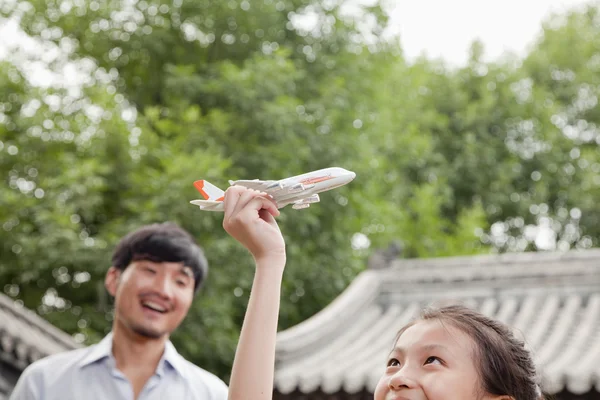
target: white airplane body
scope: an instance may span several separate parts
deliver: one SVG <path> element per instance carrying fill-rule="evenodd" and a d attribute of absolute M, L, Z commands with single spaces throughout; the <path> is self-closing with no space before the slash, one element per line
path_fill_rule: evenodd
<path fill-rule="evenodd" d="M 275 200 L 278 208 L 282 208 L 292 203 L 294 209 L 308 208 L 311 204 L 321 201 L 318 194 L 344 185 L 352 181 L 356 177 L 355 173 L 338 167 L 331 167 L 280 180 L 243 180 L 229 181 L 230 186 L 241 186 L 267 193 Z M 223 211 L 224 191 L 205 180 L 194 181 L 194 186 L 203 196 L 205 200 L 194 200 L 189 203 L 199 206 L 201 210 L 210 211 Z"/>

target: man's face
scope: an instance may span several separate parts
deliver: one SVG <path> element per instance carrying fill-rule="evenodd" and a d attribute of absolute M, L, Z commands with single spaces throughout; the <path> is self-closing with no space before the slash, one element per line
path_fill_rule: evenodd
<path fill-rule="evenodd" d="M 105 283 L 108 291 L 115 299 L 115 315 L 116 323 L 139 335 L 150 338 L 160 338 L 173 332 L 180 324 L 187 314 L 194 296 L 194 278 L 191 269 L 181 263 L 171 262 L 158 263 L 145 260 L 133 261 L 123 272 L 111 266 L 107 274 Z"/>

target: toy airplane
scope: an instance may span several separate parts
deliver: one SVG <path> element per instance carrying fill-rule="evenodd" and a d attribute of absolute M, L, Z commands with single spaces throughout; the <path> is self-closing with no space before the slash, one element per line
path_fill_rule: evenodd
<path fill-rule="evenodd" d="M 350 182 L 355 178 L 356 174 L 342 168 L 334 167 L 315 171 L 281 180 L 245 180 L 229 181 L 230 186 L 240 186 L 264 192 L 273 197 L 279 209 L 293 203 L 292 208 L 297 209 L 307 208 L 312 204 L 320 201 L 318 193 L 330 190 L 344 185 Z M 201 210 L 210 211 L 223 211 L 224 191 L 205 180 L 194 181 L 194 186 L 203 196 L 205 200 L 194 200 L 189 203 L 199 206 Z"/>

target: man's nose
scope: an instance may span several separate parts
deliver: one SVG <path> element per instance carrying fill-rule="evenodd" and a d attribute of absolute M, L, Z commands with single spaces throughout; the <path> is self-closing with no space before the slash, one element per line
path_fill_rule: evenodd
<path fill-rule="evenodd" d="M 166 299 L 171 300 L 174 294 L 174 290 L 173 283 L 165 274 L 158 276 L 154 283 L 155 289 L 162 297 Z"/>

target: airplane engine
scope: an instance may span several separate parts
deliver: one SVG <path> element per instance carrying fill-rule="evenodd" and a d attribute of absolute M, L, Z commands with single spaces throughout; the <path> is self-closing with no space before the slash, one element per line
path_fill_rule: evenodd
<path fill-rule="evenodd" d="M 283 189 L 284 189 L 285 185 L 279 182 L 277 182 L 273 184 L 265 189 L 269 192 L 277 192 Z"/>
<path fill-rule="evenodd" d="M 302 209 L 310 207 L 310 203 L 306 203 L 298 202 L 299 203 L 295 203 L 292 207 L 294 209 Z"/>
<path fill-rule="evenodd" d="M 290 193 L 298 193 L 304 191 L 305 189 L 304 185 L 300 183 L 299 183 L 290 187 L 288 191 Z"/>
<path fill-rule="evenodd" d="M 316 203 L 320 201 L 320 198 L 318 194 L 314 194 L 314 195 L 308 197 L 300 201 L 303 203 L 311 204 L 312 203 Z"/>

